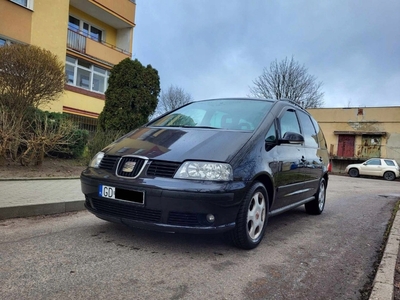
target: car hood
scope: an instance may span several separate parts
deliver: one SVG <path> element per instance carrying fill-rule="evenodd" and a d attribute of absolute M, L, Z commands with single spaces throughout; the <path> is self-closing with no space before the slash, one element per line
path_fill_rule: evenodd
<path fill-rule="evenodd" d="M 129 133 L 104 149 L 104 152 L 108 155 L 137 155 L 159 160 L 181 162 L 185 160 L 197 160 L 220 161 L 229 162 L 233 157 L 244 145 L 249 139 L 253 133 L 252 132 L 209 129 L 187 128 L 171 128 L 143 127 Z"/>

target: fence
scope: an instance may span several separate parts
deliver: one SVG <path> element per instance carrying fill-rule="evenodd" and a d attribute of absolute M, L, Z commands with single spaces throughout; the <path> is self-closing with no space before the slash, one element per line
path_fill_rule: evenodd
<path fill-rule="evenodd" d="M 79 129 L 87 130 L 91 134 L 95 132 L 96 132 L 98 124 L 98 119 L 91 118 L 77 115 L 66 113 L 64 113 L 68 118 L 78 125 Z"/>

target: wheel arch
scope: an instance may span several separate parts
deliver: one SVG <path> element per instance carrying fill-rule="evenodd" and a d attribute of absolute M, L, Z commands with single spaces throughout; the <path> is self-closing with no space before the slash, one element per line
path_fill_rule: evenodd
<path fill-rule="evenodd" d="M 269 210 L 272 206 L 273 200 L 275 195 L 275 191 L 273 182 L 271 178 L 268 174 L 259 174 L 259 175 L 255 177 L 252 181 L 252 183 L 256 182 L 257 181 L 263 184 L 267 191 L 268 195 L 268 200 Z"/>
<path fill-rule="evenodd" d="M 325 186 L 327 189 L 329 178 L 329 176 L 327 172 L 326 171 L 322 177 L 325 179 Z"/>

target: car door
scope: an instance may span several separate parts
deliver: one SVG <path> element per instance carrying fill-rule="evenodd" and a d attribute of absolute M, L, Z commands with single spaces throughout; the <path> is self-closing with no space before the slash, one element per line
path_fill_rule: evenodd
<path fill-rule="evenodd" d="M 382 169 L 381 160 L 377 158 L 372 158 L 374 159 L 370 159 L 364 163 L 360 165 L 360 175 L 378 176 L 382 176 Z"/>
<path fill-rule="evenodd" d="M 328 164 L 329 159 L 327 155 L 323 155 L 319 144 L 318 135 L 315 127 L 310 116 L 306 113 L 302 111 L 298 110 L 297 115 L 299 119 L 301 127 L 301 131 L 304 138 L 304 169 L 303 167 L 304 175 L 304 179 L 305 197 L 310 197 L 315 194 L 319 186 L 319 182 L 323 174 L 323 170 L 324 164 Z"/>
<path fill-rule="evenodd" d="M 268 144 L 273 143 L 280 139 L 282 139 L 286 132 L 291 132 L 300 133 L 300 127 L 294 109 L 287 109 L 282 112 L 269 129 L 265 137 L 267 154 L 272 160 L 270 163 L 270 167 L 273 173 L 276 188 L 275 193 L 275 200 L 271 208 L 271 211 L 276 210 L 297 202 L 303 199 L 303 191 L 304 173 L 303 168 L 304 150 L 302 144 L 278 144 L 270 149 Z"/>

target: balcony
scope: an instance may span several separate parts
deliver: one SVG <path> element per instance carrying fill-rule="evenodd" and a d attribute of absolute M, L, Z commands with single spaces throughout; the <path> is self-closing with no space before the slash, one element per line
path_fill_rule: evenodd
<path fill-rule="evenodd" d="M 70 0 L 70 5 L 88 14 L 93 17 L 102 21 L 117 29 L 122 29 L 130 27 L 133 28 L 135 25 L 135 14 L 136 6 L 135 1 L 127 0 L 117 0 L 119 1 L 111 0 Z"/>
<path fill-rule="evenodd" d="M 78 52 L 88 56 L 91 58 L 110 63 L 114 65 L 119 63 L 123 59 L 131 57 L 131 53 L 112 45 L 102 42 L 101 43 L 93 40 L 88 37 L 70 29 L 68 29 L 67 40 L 67 48 Z"/>

